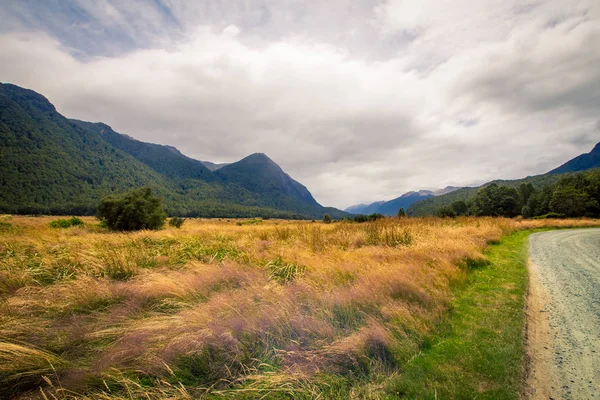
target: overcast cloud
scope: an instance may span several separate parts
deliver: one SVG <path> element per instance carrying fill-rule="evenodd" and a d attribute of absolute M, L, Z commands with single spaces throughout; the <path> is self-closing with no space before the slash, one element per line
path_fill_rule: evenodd
<path fill-rule="evenodd" d="M 44 93 L 64 116 L 107 123 L 117 131 L 144 141 L 173 145 L 192 158 L 229 163 L 254 152 L 264 152 L 309 189 L 321 204 L 343 208 L 355 203 L 391 199 L 407 191 L 474 184 L 497 178 L 516 178 L 542 173 L 591 148 L 600 140 L 600 3 L 596 0 L 562 0 L 531 2 L 509 0 L 333 1 L 311 0 L 286 1 L 80 0 L 3 0 L 0 9 L 0 79 Z"/>

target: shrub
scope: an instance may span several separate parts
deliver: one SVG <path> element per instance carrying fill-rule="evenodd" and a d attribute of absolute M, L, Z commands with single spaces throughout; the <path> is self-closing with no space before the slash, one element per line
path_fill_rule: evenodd
<path fill-rule="evenodd" d="M 406 217 L 407 215 L 404 209 L 405 208 L 400 208 L 397 215 L 399 219 L 402 218 Z"/>
<path fill-rule="evenodd" d="M 84 222 L 80 219 L 76 217 L 72 217 L 69 219 L 58 219 L 51 222 L 50 223 L 50 227 L 55 228 L 68 228 L 74 226 L 83 226 Z"/>
<path fill-rule="evenodd" d="M 166 218 L 166 214 L 163 210 L 161 200 L 153 195 L 150 188 L 141 188 L 119 195 L 111 195 L 102 199 L 98 207 L 97 217 L 106 224 L 109 229 L 127 231 L 146 229 L 160 229 L 164 224 Z"/>
<path fill-rule="evenodd" d="M 323 222 L 327 224 L 328 224 L 332 222 L 332 218 L 327 214 L 326 213 L 323 217 Z"/>
<path fill-rule="evenodd" d="M 169 220 L 169 225 L 176 228 L 180 228 L 183 224 L 185 220 L 182 218 L 178 217 L 174 217 Z"/>
<path fill-rule="evenodd" d="M 358 214 L 354 216 L 354 221 L 360 223 L 377 221 L 377 220 L 385 218 L 385 216 L 379 213 L 376 213 L 368 215 Z"/>

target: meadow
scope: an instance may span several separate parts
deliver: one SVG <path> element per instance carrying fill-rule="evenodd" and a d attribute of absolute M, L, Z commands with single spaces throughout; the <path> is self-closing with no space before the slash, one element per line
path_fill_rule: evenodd
<path fill-rule="evenodd" d="M 489 262 L 485 253 L 488 246 L 517 231 L 549 227 L 598 226 L 598 220 L 534 220 L 462 217 L 454 219 L 426 218 L 389 218 L 368 223 L 267 220 L 187 219 L 180 229 L 169 226 L 162 230 L 127 233 L 108 232 L 91 217 L 82 218 L 85 224 L 68 228 L 51 228 L 52 217 L 0 216 L 0 397 L 25 399 L 242 398 L 394 398 L 400 394 L 389 388 L 388 382 L 401 380 L 405 366 L 432 345 L 431 338 L 443 331 L 452 315 L 454 297 L 468 282 L 469 275 Z"/>

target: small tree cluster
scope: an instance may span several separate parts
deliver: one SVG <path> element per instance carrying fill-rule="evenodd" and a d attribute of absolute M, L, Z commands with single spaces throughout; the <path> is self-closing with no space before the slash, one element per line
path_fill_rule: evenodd
<path fill-rule="evenodd" d="M 162 201 L 153 195 L 151 188 L 142 188 L 118 195 L 113 195 L 103 198 L 98 207 L 97 216 L 109 229 L 114 230 L 129 231 L 145 229 L 160 229 L 164 224 L 166 216 L 162 206 Z"/>
<path fill-rule="evenodd" d="M 185 220 L 182 218 L 178 217 L 174 217 L 169 220 L 169 225 L 176 228 L 180 228 L 183 224 Z"/>
<path fill-rule="evenodd" d="M 324 223 L 328 224 L 332 222 L 332 217 L 327 214 L 325 214 L 322 219 L 323 223 Z"/>

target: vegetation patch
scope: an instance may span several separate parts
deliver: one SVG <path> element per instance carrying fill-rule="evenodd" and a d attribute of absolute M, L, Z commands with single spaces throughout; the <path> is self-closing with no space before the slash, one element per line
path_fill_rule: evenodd
<path fill-rule="evenodd" d="M 296 277 L 300 276 L 305 272 L 306 268 L 305 266 L 294 263 L 284 261 L 281 257 L 277 257 L 276 259 L 268 262 L 265 267 L 269 272 L 270 278 L 280 283 L 287 283 L 293 281 Z"/>
<path fill-rule="evenodd" d="M 55 228 L 69 228 L 75 226 L 82 226 L 85 224 L 84 223 L 82 219 L 76 217 L 72 217 L 68 219 L 58 219 L 50 222 L 50 227 Z"/>
<path fill-rule="evenodd" d="M 20 231 L 3 233 L 0 243 L 0 339 L 26 348 L 0 355 L 0 386 L 12 388 L 10 395 L 16 397 L 43 390 L 47 398 L 121 399 L 126 398 L 246 398 L 299 399 L 396 398 L 399 392 L 412 399 L 438 394 L 442 398 L 472 397 L 475 389 L 489 399 L 514 383 L 520 340 L 519 321 L 503 317 L 505 311 L 522 317 L 520 279 L 525 270 L 501 265 L 502 257 L 493 253 L 525 235 L 521 233 L 505 238 L 508 233 L 543 227 L 598 226 L 598 220 L 533 220 L 462 217 L 454 219 L 383 218 L 362 223 L 343 222 L 324 224 L 319 222 L 270 220 L 240 228 L 235 220 L 225 221 L 186 219 L 185 228 L 137 232 L 88 229 L 65 231 L 49 228 L 53 218 L 12 216 L 11 221 Z M 491 264 L 487 266 L 481 252 L 493 241 L 503 241 L 485 255 Z M 436 353 L 450 344 L 445 354 Z M 519 335 L 504 336 L 506 330 Z M 48 358 L 56 370 L 46 364 Z"/>
<path fill-rule="evenodd" d="M 489 263 L 477 262 L 452 304 L 452 312 L 448 320 L 449 328 L 447 333 L 430 338 L 432 346 L 410 361 L 405 367 L 403 373 L 390 381 L 386 388 L 390 395 L 414 399 L 445 398 L 518 399 L 521 387 L 521 376 L 524 359 L 522 332 L 524 321 L 524 305 L 527 280 L 527 239 L 530 231 L 521 231 L 504 238 L 500 244 L 492 246 L 487 253 Z"/>

